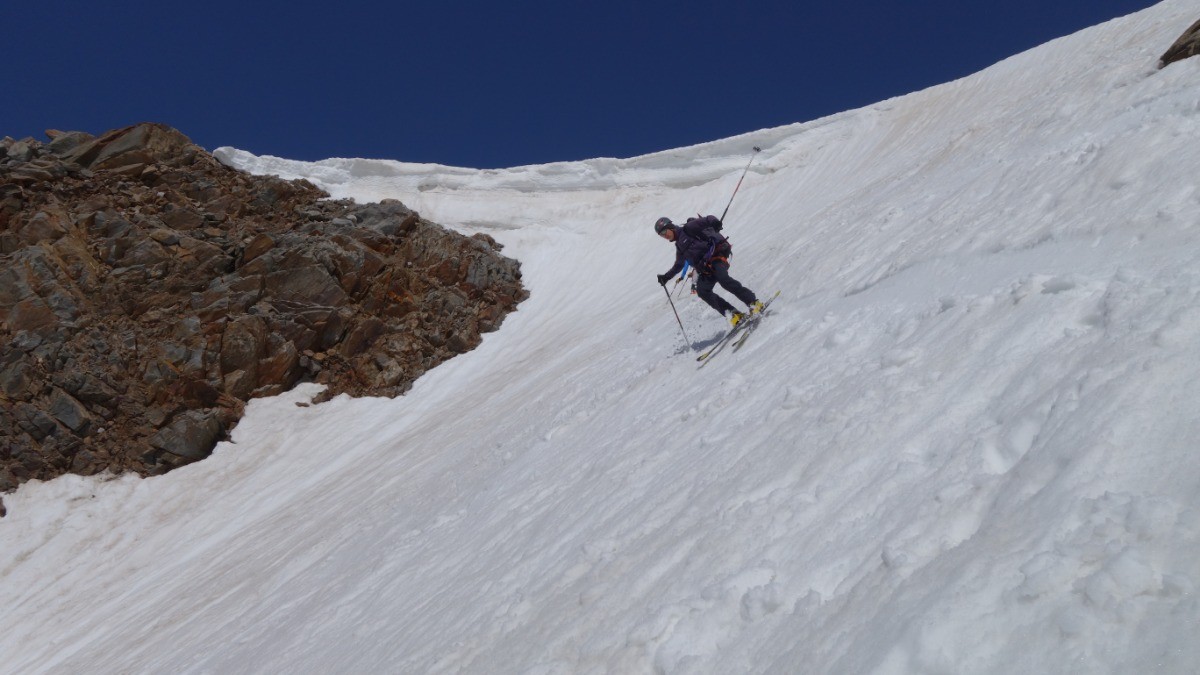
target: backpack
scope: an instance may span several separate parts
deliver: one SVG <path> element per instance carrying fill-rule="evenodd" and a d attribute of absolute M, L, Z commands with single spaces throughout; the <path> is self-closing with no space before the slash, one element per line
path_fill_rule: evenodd
<path fill-rule="evenodd" d="M 704 267 L 709 269 L 704 271 L 711 270 L 711 260 L 720 259 L 728 263 L 728 259 L 732 253 L 732 248 L 730 243 L 720 232 L 723 226 L 720 220 L 710 216 L 706 218 L 699 216 L 695 218 L 688 218 L 687 225 L 697 221 L 706 221 L 700 233 L 711 243 L 704 260 Z"/>
<path fill-rule="evenodd" d="M 732 248 L 727 238 L 722 235 L 723 223 L 718 219 L 712 218 L 715 224 L 707 224 L 701 231 L 711 245 L 707 258 L 728 258 L 732 252 Z M 701 218 L 689 219 L 689 222 L 696 220 L 704 220 Z"/>
<path fill-rule="evenodd" d="M 695 221 L 705 221 L 707 226 L 705 229 L 719 233 L 723 228 L 723 222 L 714 216 L 700 216 L 699 214 L 695 217 L 689 217 L 685 224 L 689 224 Z"/>

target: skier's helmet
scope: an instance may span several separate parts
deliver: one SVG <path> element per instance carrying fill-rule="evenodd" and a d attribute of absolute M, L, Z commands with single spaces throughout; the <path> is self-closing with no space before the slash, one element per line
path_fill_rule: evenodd
<path fill-rule="evenodd" d="M 674 225 L 670 219 L 666 217 L 662 217 L 656 221 L 654 227 L 656 234 L 661 236 L 663 232 L 674 227 Z"/>

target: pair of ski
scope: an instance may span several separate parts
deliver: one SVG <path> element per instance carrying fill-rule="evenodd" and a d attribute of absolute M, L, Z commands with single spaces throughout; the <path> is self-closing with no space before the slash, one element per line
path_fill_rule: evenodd
<path fill-rule="evenodd" d="M 757 328 L 758 324 L 767 313 L 770 305 L 779 295 L 781 291 L 776 291 L 769 299 L 764 302 L 762 310 L 749 316 L 732 328 L 715 344 L 695 359 L 700 362 L 706 362 L 714 355 L 724 349 L 734 337 L 738 337 L 733 343 L 733 351 L 737 351 L 753 331 Z"/>

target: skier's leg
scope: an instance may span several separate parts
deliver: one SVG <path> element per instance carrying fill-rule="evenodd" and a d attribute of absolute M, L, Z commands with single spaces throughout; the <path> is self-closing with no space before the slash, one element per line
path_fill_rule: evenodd
<path fill-rule="evenodd" d="M 702 274 L 698 276 L 696 284 L 696 290 L 697 296 L 723 315 L 736 309 L 723 298 L 716 294 L 713 290 L 715 284 L 717 280 L 714 276 L 707 274 Z"/>
<path fill-rule="evenodd" d="M 748 306 L 752 306 L 757 300 L 756 295 L 751 291 L 736 280 L 729 276 L 729 267 L 726 263 L 717 262 L 712 266 L 713 270 L 712 277 L 715 282 L 720 283 L 721 287 L 728 291 Z"/>

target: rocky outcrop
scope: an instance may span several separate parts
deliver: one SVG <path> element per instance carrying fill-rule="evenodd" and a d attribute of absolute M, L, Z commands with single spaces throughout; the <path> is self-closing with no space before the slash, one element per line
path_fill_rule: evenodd
<path fill-rule="evenodd" d="M 1169 64 L 1200 54 L 1200 20 L 1189 27 L 1169 49 L 1160 58 L 1158 65 L 1160 69 Z"/>
<path fill-rule="evenodd" d="M 328 384 L 328 394 L 399 395 L 426 370 L 477 345 L 525 296 L 517 263 L 498 254 L 499 246 L 484 234 L 466 238 L 428 221 L 396 201 L 365 205 L 332 200 L 308 182 L 251 176 L 224 166 L 173 128 L 146 123 L 97 136 L 48 131 L 49 142 L 5 139 L 0 143 L 0 461 L 0 493 L 28 479 L 48 479 L 65 472 L 91 474 L 107 470 L 156 474 L 205 457 L 236 423 L 248 398 L 277 394 L 304 380 Z"/>

